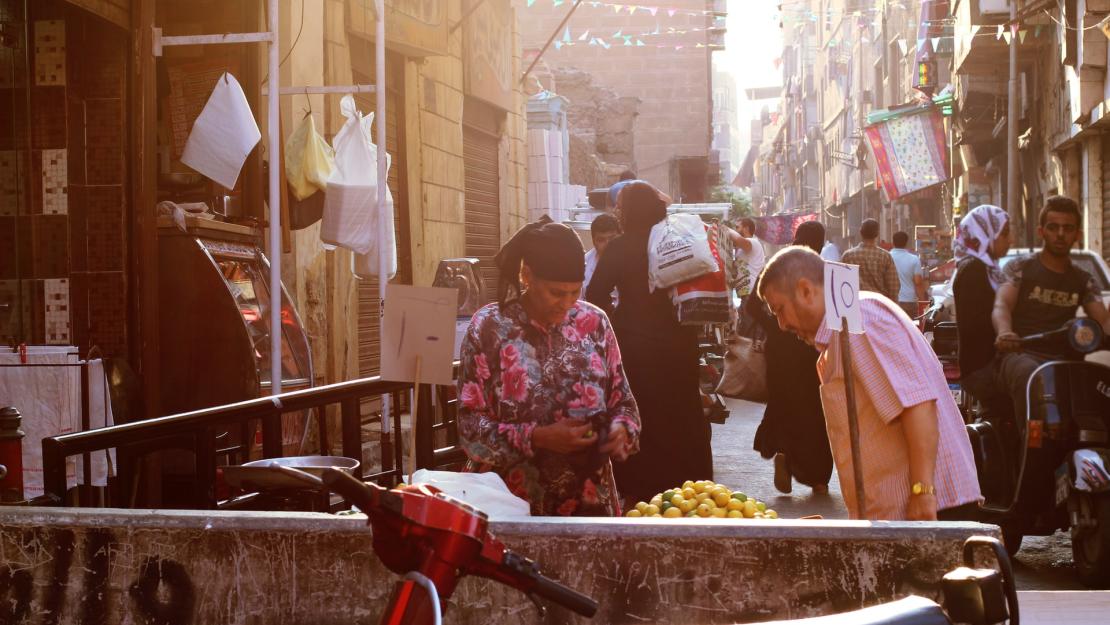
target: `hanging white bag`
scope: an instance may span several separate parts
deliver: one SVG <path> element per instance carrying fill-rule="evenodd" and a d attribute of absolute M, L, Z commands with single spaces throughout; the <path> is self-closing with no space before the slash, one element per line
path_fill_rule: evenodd
<path fill-rule="evenodd" d="M 397 254 L 394 224 L 394 203 L 391 190 L 386 186 L 386 205 L 384 210 L 374 211 L 377 217 L 374 222 L 375 233 L 380 228 L 387 228 L 389 235 L 383 238 L 387 263 L 385 272 L 388 278 L 393 278 L 397 271 Z M 375 279 L 379 278 L 380 254 L 380 248 L 365 254 L 356 254 L 353 258 L 353 272 L 358 279 Z M 384 227 L 380 221 L 385 221 Z"/>
<path fill-rule="evenodd" d="M 710 247 L 704 223 L 696 214 L 671 214 L 651 228 L 648 247 L 649 290 L 653 292 L 657 288 L 667 288 L 719 270 L 719 265 Z"/>
<path fill-rule="evenodd" d="M 377 244 L 395 245 L 392 227 L 382 233 L 388 240 L 380 241 L 377 226 L 378 214 L 387 208 L 377 206 L 377 148 L 373 143 L 368 131 L 372 125 L 373 116 L 363 116 L 357 109 L 353 97 L 349 95 L 341 100 L 341 112 L 347 121 L 332 141 L 335 152 L 335 168 L 328 182 L 320 236 L 323 243 L 348 248 L 358 254 L 377 254 Z M 390 157 L 386 154 L 388 172 Z"/>

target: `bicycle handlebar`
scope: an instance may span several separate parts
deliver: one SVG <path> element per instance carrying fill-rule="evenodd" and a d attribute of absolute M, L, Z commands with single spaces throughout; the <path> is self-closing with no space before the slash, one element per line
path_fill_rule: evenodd
<path fill-rule="evenodd" d="M 479 537 L 484 546 L 492 549 L 483 549 L 481 554 L 468 564 L 460 568 L 462 574 L 470 573 L 497 581 L 531 595 L 542 597 L 588 618 L 596 613 L 599 605 L 593 599 L 543 575 L 533 561 L 514 553 L 483 530 L 483 535 Z M 382 497 L 390 491 L 375 484 L 362 482 L 349 474 L 333 468 L 327 468 L 322 471 L 322 484 L 357 507 L 373 519 L 375 514 L 395 517 L 397 521 L 418 525 L 418 521 L 405 517 L 405 506 L 399 497 Z M 480 514 L 459 502 L 452 502 L 456 509 L 466 510 L 469 515 Z M 402 539 L 398 534 L 398 540 L 418 540 L 412 536 Z"/>

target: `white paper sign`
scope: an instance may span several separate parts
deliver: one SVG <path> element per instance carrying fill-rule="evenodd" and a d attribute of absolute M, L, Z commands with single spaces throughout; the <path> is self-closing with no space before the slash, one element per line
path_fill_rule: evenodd
<path fill-rule="evenodd" d="M 456 288 L 420 287 L 388 284 L 386 288 L 381 365 L 382 379 L 390 381 L 414 382 L 417 356 L 421 358 L 420 384 L 453 385 L 453 357 L 458 294 Z"/>
<path fill-rule="evenodd" d="M 827 326 L 835 331 L 842 329 L 842 319 L 847 317 L 849 333 L 863 333 L 862 319 L 859 302 L 859 266 L 830 261 L 826 261 L 824 271 L 824 291 L 826 311 L 825 318 Z"/>

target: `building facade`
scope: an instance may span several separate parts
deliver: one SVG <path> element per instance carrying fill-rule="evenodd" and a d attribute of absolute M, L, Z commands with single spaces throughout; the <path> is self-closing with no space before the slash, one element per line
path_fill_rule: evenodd
<path fill-rule="evenodd" d="M 675 0 L 662 7 L 583 2 L 561 28 L 563 20 L 576 4 L 514 0 L 520 19 L 522 45 L 526 62 L 534 59 L 551 39 L 541 61 L 556 75 L 561 70 L 583 71 L 595 84 L 615 92 L 618 97 L 639 100 L 633 124 L 631 160 L 624 161 L 607 160 L 606 145 L 598 145 L 602 160 L 613 164 L 615 173 L 628 168 L 682 201 L 704 201 L 709 188 L 719 182 L 718 167 L 712 158 L 713 120 L 712 52 L 723 47 L 725 4 L 724 0 Z M 571 133 L 575 133 L 575 106 L 590 104 L 570 100 Z M 544 84 L 545 88 L 565 96 L 558 84 Z M 572 179 L 573 185 L 587 183 Z"/>

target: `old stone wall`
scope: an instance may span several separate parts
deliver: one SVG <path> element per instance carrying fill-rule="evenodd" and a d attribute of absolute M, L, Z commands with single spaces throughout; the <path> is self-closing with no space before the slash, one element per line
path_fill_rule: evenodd
<path fill-rule="evenodd" d="M 590 188 L 610 185 L 624 169 L 636 170 L 635 137 L 635 124 L 641 100 L 633 96 L 622 96 L 595 80 L 591 74 L 575 68 L 554 68 L 550 75 L 551 89 L 568 100 L 567 119 L 571 138 L 570 161 L 571 184 L 584 185 Z"/>
<path fill-rule="evenodd" d="M 27 623 L 149 623 L 180 624 L 377 623 L 395 578 L 375 558 L 363 520 L 318 514 L 92 510 L 31 508 L 7 510 L 0 524 L 0 621 Z M 493 524 L 493 532 L 513 549 L 540 562 L 546 573 L 599 600 L 598 623 L 727 623 L 809 616 L 851 609 L 914 593 L 934 597 L 941 574 L 958 563 L 964 538 L 997 529 L 974 524 L 914 524 L 843 522 L 738 522 L 715 520 L 681 523 L 624 520 L 536 520 Z M 525 596 L 485 580 L 467 578 L 450 603 L 448 617 L 456 625 L 545 624 L 587 622 L 556 607 L 543 620 Z"/>

